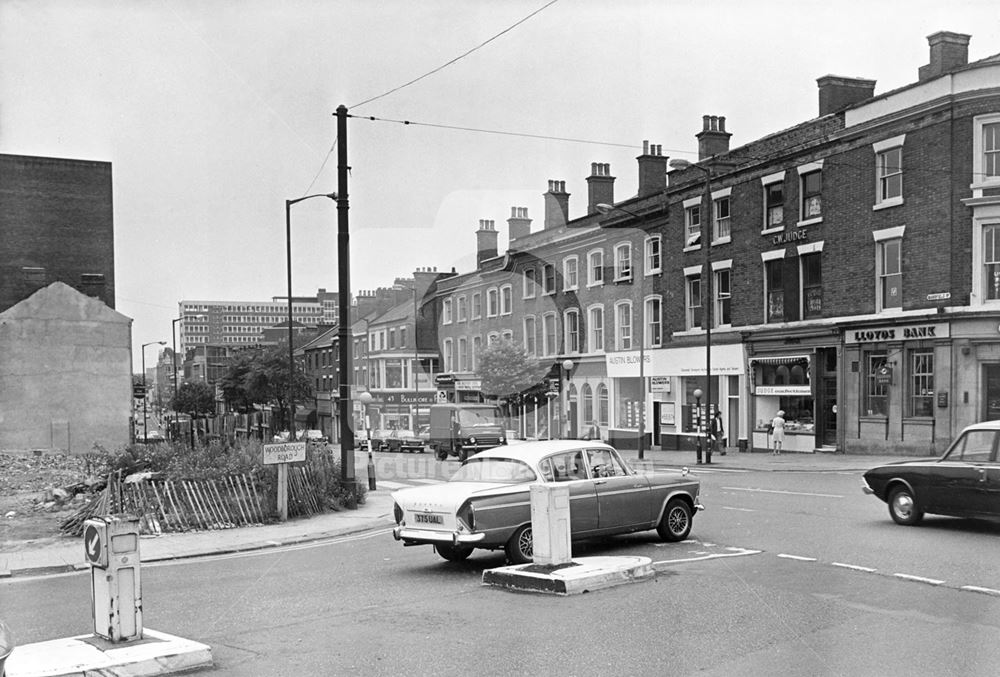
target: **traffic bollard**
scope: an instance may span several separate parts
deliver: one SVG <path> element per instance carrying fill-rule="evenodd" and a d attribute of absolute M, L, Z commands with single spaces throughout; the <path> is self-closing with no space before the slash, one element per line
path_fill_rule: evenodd
<path fill-rule="evenodd" d="M 374 491 L 376 490 L 376 481 L 375 466 L 373 460 L 372 452 L 370 450 L 368 453 L 368 463 L 367 467 L 368 475 L 369 490 Z"/>

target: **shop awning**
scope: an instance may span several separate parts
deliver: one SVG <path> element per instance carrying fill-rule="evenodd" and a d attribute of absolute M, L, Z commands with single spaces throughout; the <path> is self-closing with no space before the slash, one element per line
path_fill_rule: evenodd
<path fill-rule="evenodd" d="M 810 360 L 810 355 L 790 355 L 786 356 L 772 356 L 751 358 L 751 364 L 767 364 L 771 365 L 792 364 L 809 364 Z"/>

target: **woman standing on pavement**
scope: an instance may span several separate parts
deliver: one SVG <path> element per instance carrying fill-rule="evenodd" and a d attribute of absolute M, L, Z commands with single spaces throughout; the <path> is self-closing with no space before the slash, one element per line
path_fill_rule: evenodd
<path fill-rule="evenodd" d="M 773 452 L 774 455 L 780 455 L 784 438 L 784 433 L 785 419 L 783 418 L 785 413 L 783 410 L 778 410 L 775 417 L 771 420 Z"/>

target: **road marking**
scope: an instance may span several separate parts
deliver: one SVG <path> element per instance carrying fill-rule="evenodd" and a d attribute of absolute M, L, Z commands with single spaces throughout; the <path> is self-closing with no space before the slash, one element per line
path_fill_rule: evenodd
<path fill-rule="evenodd" d="M 410 481 L 423 484 L 438 484 L 443 481 L 438 479 L 432 479 L 414 478 L 409 480 Z"/>
<path fill-rule="evenodd" d="M 800 556 L 780 553 L 776 556 L 780 558 L 790 559 L 798 561 L 802 561 L 813 562 L 817 561 L 817 558 Z"/>
<path fill-rule="evenodd" d="M 905 580 L 907 580 L 924 583 L 937 586 L 943 585 L 946 581 L 899 573 L 895 573 L 894 576 Z"/>
<path fill-rule="evenodd" d="M 848 569 L 858 571 L 869 573 L 876 573 L 877 569 L 844 563 L 836 562 L 832 562 L 831 565 L 834 566 Z"/>
<path fill-rule="evenodd" d="M 377 483 L 383 487 L 393 490 L 397 489 L 406 488 L 410 487 L 410 485 L 403 483 L 396 482 L 384 480 L 377 480 Z"/>
<path fill-rule="evenodd" d="M 835 498 L 844 498 L 844 495 L 837 495 L 818 493 L 799 492 L 779 490 L 771 490 L 756 488 L 730 487 L 721 487 L 725 490 L 738 491 L 742 491 L 754 493 L 766 493 L 814 497 Z"/>
<path fill-rule="evenodd" d="M 698 561 L 704 561 L 714 559 L 735 557 L 759 554 L 762 550 L 736 549 L 736 552 L 710 554 L 696 557 L 658 561 L 651 563 L 653 567 Z"/>
<path fill-rule="evenodd" d="M 717 472 L 722 473 L 747 473 L 752 471 L 746 469 L 728 468 L 698 468 L 692 471 L 694 473 L 713 473 Z"/>
<path fill-rule="evenodd" d="M 967 585 L 960 588 L 960 589 L 972 592 L 976 592 L 996 596 L 1000 596 L 1000 590 L 992 589 L 983 587 Z"/>
<path fill-rule="evenodd" d="M 729 510 L 747 512 L 756 512 L 756 510 L 744 508 L 737 507 L 721 506 L 721 509 L 725 510 Z"/>

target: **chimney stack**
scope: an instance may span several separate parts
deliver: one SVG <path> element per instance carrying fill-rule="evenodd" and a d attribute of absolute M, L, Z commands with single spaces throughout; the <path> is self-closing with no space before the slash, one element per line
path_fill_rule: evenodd
<path fill-rule="evenodd" d="M 662 146 L 658 144 L 650 144 L 648 140 L 643 140 L 643 154 L 637 157 L 638 169 L 638 196 L 641 197 L 661 192 L 666 189 L 666 177 L 668 158 L 662 155 Z M 614 204 L 609 200 L 605 200 L 610 204 Z"/>
<path fill-rule="evenodd" d="M 528 216 L 528 209 L 525 207 L 519 207 L 511 206 L 511 216 L 508 220 L 509 241 L 513 241 L 526 236 L 530 234 L 531 219 Z"/>
<path fill-rule="evenodd" d="M 604 163 L 592 163 L 591 175 L 586 179 L 588 184 L 588 214 L 597 213 L 596 205 L 600 203 L 614 204 L 614 185 L 615 177 L 610 175 L 610 164 Z"/>
<path fill-rule="evenodd" d="M 484 261 L 491 258 L 495 258 L 498 254 L 498 233 L 495 228 L 494 220 L 479 220 L 479 229 L 476 234 L 477 236 L 477 266 L 481 267 Z"/>
<path fill-rule="evenodd" d="M 867 79 L 843 77 L 831 75 L 827 75 L 817 79 L 819 91 L 819 116 L 823 116 L 841 111 L 855 104 L 873 97 L 876 81 Z"/>
<path fill-rule="evenodd" d="M 548 180 L 548 191 L 544 195 L 545 212 L 544 229 L 547 230 L 560 227 L 565 226 L 568 220 L 568 207 L 569 195 L 565 190 L 565 181 L 555 180 Z"/>
<path fill-rule="evenodd" d="M 930 51 L 930 63 L 918 69 L 918 80 L 922 82 L 949 72 L 968 64 L 968 46 L 971 35 L 942 31 L 928 36 Z"/>
<path fill-rule="evenodd" d="M 718 155 L 729 152 L 729 140 L 732 135 L 725 130 L 725 117 L 703 115 L 703 130 L 696 135 L 699 145 L 699 161 Z"/>

